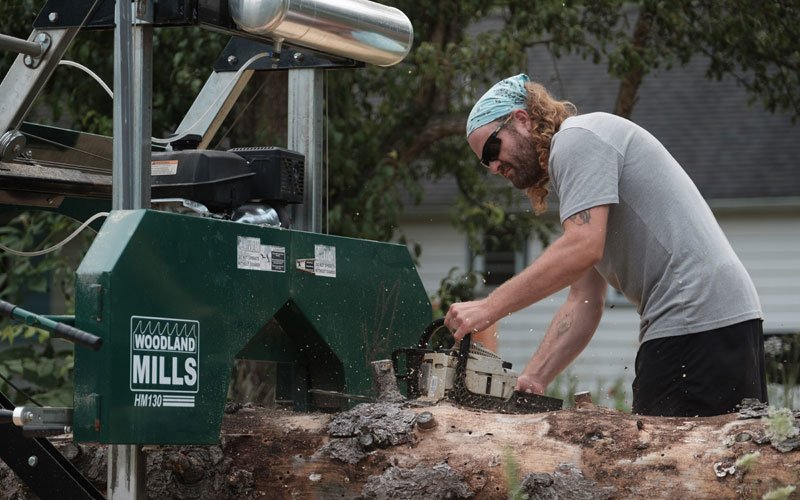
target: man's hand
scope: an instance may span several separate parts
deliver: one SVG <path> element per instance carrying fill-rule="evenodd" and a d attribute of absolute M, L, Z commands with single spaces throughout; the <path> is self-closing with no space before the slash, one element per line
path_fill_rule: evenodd
<path fill-rule="evenodd" d="M 520 374 L 515 385 L 515 390 L 522 393 L 529 393 L 541 395 L 544 395 L 546 386 L 528 375 Z"/>
<path fill-rule="evenodd" d="M 461 340 L 467 333 L 477 333 L 488 328 L 497 321 L 493 318 L 485 299 L 482 300 L 458 303 L 451 305 L 445 318 L 445 324 L 452 333 L 457 341 Z"/>

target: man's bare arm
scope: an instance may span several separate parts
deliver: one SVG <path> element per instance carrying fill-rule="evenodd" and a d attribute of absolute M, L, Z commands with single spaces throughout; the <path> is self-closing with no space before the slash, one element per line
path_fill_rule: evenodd
<path fill-rule="evenodd" d="M 536 352 L 518 378 L 516 389 L 541 394 L 555 377 L 569 365 L 587 345 L 596 330 L 602 315 L 607 286 L 605 281 L 595 269 L 591 269 L 572 286 L 567 299 L 557 312 Z"/>
<path fill-rule="evenodd" d="M 585 210 L 564 221 L 564 234 L 545 250 L 533 263 L 520 273 L 499 287 L 486 298 L 478 301 L 458 303 L 451 306 L 445 321 L 458 340 L 468 333 L 483 330 L 490 326 L 503 317 L 545 298 L 577 281 L 602 258 L 605 242 L 609 206 L 599 206 Z"/>

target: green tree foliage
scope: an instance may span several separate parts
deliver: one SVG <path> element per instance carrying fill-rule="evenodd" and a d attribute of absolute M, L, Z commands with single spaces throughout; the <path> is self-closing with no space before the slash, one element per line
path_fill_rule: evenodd
<path fill-rule="evenodd" d="M 0 361 L 0 375 L 20 386 L 29 394 L 35 395 L 38 403 L 54 405 L 67 405 L 71 400 L 72 373 L 74 357 L 70 348 L 64 341 L 54 340 L 43 330 L 12 322 L 7 319 L 0 320 Z M 78 265 L 79 255 L 65 255 L 60 249 L 44 256 L 35 258 L 16 256 L 4 252 L 0 253 L 0 299 L 19 305 L 29 294 L 43 294 L 54 286 L 63 298 L 67 311 L 71 311 L 74 305 L 73 295 L 74 285 L 73 269 Z M 38 212 L 25 212 L 4 223 L 0 230 L 0 243 L 10 248 L 29 250 L 35 248 L 48 247 L 57 242 L 76 228 L 75 221 L 57 215 Z M 13 393 L 5 380 L 0 380 L 0 390 L 13 396 L 17 404 L 25 401 L 20 394 Z"/>
<path fill-rule="evenodd" d="M 683 0 L 676 5 L 673 24 L 676 32 L 670 33 L 676 39 L 674 51 L 687 59 L 689 54 L 700 54 L 708 58 L 707 76 L 716 79 L 731 75 L 757 100 L 768 110 L 789 112 L 795 123 L 800 115 L 800 47 L 797 42 L 800 31 L 800 3 L 793 0 L 762 1 L 730 0 L 717 4 L 709 2 Z"/>

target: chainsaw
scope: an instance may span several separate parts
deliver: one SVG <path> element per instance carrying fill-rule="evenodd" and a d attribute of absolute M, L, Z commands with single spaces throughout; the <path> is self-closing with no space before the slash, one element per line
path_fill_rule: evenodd
<path fill-rule="evenodd" d="M 513 371 L 511 363 L 504 361 L 495 353 L 478 342 L 473 342 L 470 333 L 450 348 L 429 348 L 430 341 L 437 332 L 445 327 L 443 319 L 437 319 L 426 328 L 416 347 L 397 349 L 392 354 L 392 361 L 397 379 L 406 382 L 408 398 L 435 403 L 442 400 L 449 400 L 462 406 L 505 413 L 535 413 L 562 409 L 563 401 L 556 398 L 516 391 L 517 372 Z"/>

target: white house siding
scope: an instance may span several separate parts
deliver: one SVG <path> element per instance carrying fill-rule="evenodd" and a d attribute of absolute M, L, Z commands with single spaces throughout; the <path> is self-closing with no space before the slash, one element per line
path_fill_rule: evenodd
<path fill-rule="evenodd" d="M 458 267 L 462 273 L 467 270 L 469 259 L 467 244 L 464 234 L 459 232 L 446 220 L 439 220 L 426 218 L 402 224 L 403 233 L 410 242 L 417 242 L 422 246 L 422 252 L 417 267 L 418 273 L 425 289 L 430 296 L 438 290 L 442 280 L 453 267 Z"/>
<path fill-rule="evenodd" d="M 717 213 L 720 224 L 743 263 L 750 273 L 758 290 L 765 316 L 765 331 L 800 331 L 800 211 L 749 215 L 738 213 Z M 634 364 L 638 341 L 638 316 L 632 306 L 616 305 L 612 308 L 607 307 L 596 334 L 588 346 L 568 369 L 569 374 L 577 378 L 577 390 L 611 389 L 616 381 L 622 380 L 630 404 L 630 386 L 634 377 Z M 469 257 L 464 236 L 453 229 L 447 221 L 417 220 L 403 224 L 403 230 L 410 239 L 419 242 L 423 248 L 418 270 L 428 293 L 432 294 L 438 287 L 440 281 L 454 265 L 464 270 Z M 553 315 L 566 296 L 566 290 L 500 321 L 500 354 L 506 360 L 512 362 L 516 370 L 521 370 L 541 340 Z M 541 253 L 541 246 L 537 241 L 529 245 L 529 263 Z"/>
<path fill-rule="evenodd" d="M 759 294 L 765 318 L 764 325 L 765 332 L 800 332 L 800 207 L 792 212 L 772 214 L 766 216 L 756 215 L 732 216 L 718 213 L 718 220 L 740 258 L 751 275 Z"/>

